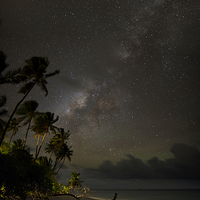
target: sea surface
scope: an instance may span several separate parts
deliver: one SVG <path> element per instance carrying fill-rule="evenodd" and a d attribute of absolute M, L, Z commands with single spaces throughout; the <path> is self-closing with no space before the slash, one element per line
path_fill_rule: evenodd
<path fill-rule="evenodd" d="M 98 200 L 112 200 L 114 197 L 115 193 L 117 193 L 117 197 L 116 200 L 200 200 L 200 190 L 94 190 L 94 192 L 88 197 Z"/>

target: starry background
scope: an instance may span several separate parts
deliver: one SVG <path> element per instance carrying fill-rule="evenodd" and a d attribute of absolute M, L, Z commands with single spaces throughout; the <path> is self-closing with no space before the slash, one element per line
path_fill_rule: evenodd
<path fill-rule="evenodd" d="M 163 160 L 173 158 L 174 155 L 169 151 L 175 143 L 183 143 L 200 150 L 199 121 L 200 123 L 199 107 L 200 97 L 199 93 L 200 85 L 200 61 L 199 57 L 200 49 L 199 29 L 200 25 L 200 2 L 193 0 L 87 0 L 14 0 L 0 0 L 0 7 L 1 24 L 0 29 L 0 48 L 7 56 L 7 61 L 11 68 L 23 67 L 25 59 L 35 56 L 41 56 L 48 57 L 50 63 L 48 71 L 60 70 L 60 75 L 55 76 L 48 80 L 49 95 L 45 98 L 43 93 L 36 87 L 27 98 L 39 101 L 39 111 L 49 111 L 59 115 L 60 119 L 57 125 L 71 131 L 70 144 L 74 151 L 71 164 L 67 163 L 61 174 L 66 174 L 72 170 L 79 170 L 86 178 L 91 171 L 99 168 L 108 162 L 117 165 L 123 161 L 129 161 L 136 157 L 144 162 L 154 157 Z M 15 101 L 21 97 L 17 92 L 19 86 L 2 85 L 1 94 L 6 94 L 8 98 L 7 109 L 12 111 Z M 35 140 L 30 136 L 28 143 L 34 146 Z"/>

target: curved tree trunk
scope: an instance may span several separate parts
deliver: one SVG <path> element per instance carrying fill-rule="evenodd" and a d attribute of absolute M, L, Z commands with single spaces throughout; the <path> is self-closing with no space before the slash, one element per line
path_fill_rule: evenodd
<path fill-rule="evenodd" d="M 23 144 L 23 147 L 25 147 L 26 142 L 28 134 L 29 129 L 31 124 L 32 118 L 31 118 L 29 123 L 28 126 L 25 136 Z"/>
<path fill-rule="evenodd" d="M 58 173 L 62 167 L 64 163 L 65 159 L 65 156 L 61 165 L 56 173 L 57 175 Z"/>
<path fill-rule="evenodd" d="M 36 80 L 26 93 L 22 99 L 18 102 L 13 111 L 10 117 L 7 122 L 3 132 L 1 136 L 0 137 L 0 147 L 2 143 L 5 136 L 7 130 L 9 126 L 11 120 L 20 104 L 22 103 L 29 93 L 35 85 L 37 82 L 37 78 Z"/>
<path fill-rule="evenodd" d="M 58 160 L 60 159 L 56 158 L 56 161 L 55 161 L 53 169 L 55 169 L 58 163 Z M 59 153 L 61 151 L 61 147 L 63 146 L 60 145 Z"/>
<path fill-rule="evenodd" d="M 9 146 L 11 142 L 14 135 L 14 132 L 13 132 L 10 138 L 9 144 Z"/>
<path fill-rule="evenodd" d="M 54 171 L 56 167 L 58 162 L 58 159 L 56 158 L 53 168 Z"/>
<path fill-rule="evenodd" d="M 35 160 L 37 157 L 37 151 L 39 142 L 40 136 L 39 134 L 38 137 L 38 138 L 36 146 L 35 155 Z"/>

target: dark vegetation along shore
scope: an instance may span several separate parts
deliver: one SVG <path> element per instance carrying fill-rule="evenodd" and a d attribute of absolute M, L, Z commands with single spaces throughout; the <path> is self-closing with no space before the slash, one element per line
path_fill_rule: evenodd
<path fill-rule="evenodd" d="M 59 180 L 58 173 L 67 158 L 70 162 L 73 152 L 67 142 L 69 139 L 70 133 L 62 128 L 55 125 L 59 118 L 58 116 L 54 117 L 54 113 L 48 112 L 43 113 L 38 111 L 39 103 L 35 100 L 26 101 L 26 98 L 30 92 L 34 87 L 40 87 L 47 97 L 48 93 L 47 86 L 47 78 L 59 74 L 59 70 L 50 73 L 46 73 L 49 63 L 47 58 L 39 57 L 33 57 L 25 61 L 26 63 L 24 67 L 16 70 L 8 70 L 8 65 L 6 62 L 6 55 L 2 52 L 0 52 L 0 84 L 18 84 L 22 85 L 19 91 L 12 91 L 15 96 L 17 92 L 21 94 L 21 99 L 16 105 L 9 118 L 7 120 L 7 110 L 4 109 L 7 99 L 6 95 L 0 94 L 0 101 L 0 174 L 0 199 L 25 199 L 29 197 L 36 199 L 48 199 L 48 196 L 62 194 L 71 194 L 75 196 L 87 194 L 89 190 L 88 188 L 81 188 L 80 173 L 72 173 L 72 176 L 67 186 L 65 186 L 57 181 Z M 30 149 L 26 144 L 27 137 L 30 132 L 34 133 L 33 139 L 37 140 L 35 148 L 35 153 L 31 154 Z M 20 132 L 22 126 L 25 128 L 26 132 L 23 138 L 19 138 L 13 141 L 13 136 Z M 44 141 L 47 134 L 51 135 L 51 139 L 45 145 Z M 45 155 L 41 155 L 41 150 L 42 146 L 45 150 Z"/>

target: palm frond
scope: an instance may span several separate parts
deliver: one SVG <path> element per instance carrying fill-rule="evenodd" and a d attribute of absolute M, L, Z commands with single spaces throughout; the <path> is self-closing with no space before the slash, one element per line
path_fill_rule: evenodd
<path fill-rule="evenodd" d="M 15 114 L 20 115 L 28 115 L 29 113 L 32 114 L 37 109 L 38 105 L 39 105 L 37 101 L 31 100 L 30 101 L 26 101 L 18 107 L 18 108 L 15 113 Z"/>
<path fill-rule="evenodd" d="M 59 116 L 57 116 L 55 120 L 53 120 L 52 124 L 58 121 L 59 120 Z"/>
<path fill-rule="evenodd" d="M 29 82 L 25 84 L 20 88 L 19 93 L 25 94 L 34 84 L 34 82 Z"/>
<path fill-rule="evenodd" d="M 5 75 L 2 75 L 0 79 L 0 84 L 9 83 L 17 84 L 17 83 L 21 82 L 21 80 L 17 78 L 17 76 L 21 70 L 20 68 L 15 70 L 10 70 L 5 73 Z"/>
<path fill-rule="evenodd" d="M 37 74 L 39 77 L 43 77 L 44 73 L 46 73 L 46 69 L 48 65 L 48 63 L 40 63 L 40 64 L 37 70 Z"/>
<path fill-rule="evenodd" d="M 11 123 L 10 123 L 8 128 L 7 131 L 13 131 L 14 135 L 18 130 L 18 127 L 20 127 L 18 122 L 17 121 L 16 117 L 15 119 L 14 117 L 11 121 Z"/>
<path fill-rule="evenodd" d="M 55 146 L 50 140 L 50 142 L 46 144 L 45 151 L 45 153 L 50 153 L 54 151 L 55 147 Z"/>
<path fill-rule="evenodd" d="M 46 78 L 53 76 L 60 73 L 60 70 L 55 70 L 54 72 L 46 74 L 45 77 Z"/>
<path fill-rule="evenodd" d="M 30 66 L 24 66 L 17 77 L 20 78 L 25 81 L 25 80 L 29 80 L 34 77 L 35 72 L 33 70 Z"/>
<path fill-rule="evenodd" d="M 37 133 L 37 134 L 41 134 L 41 135 L 45 133 L 46 133 L 47 129 L 49 125 L 49 121 L 47 116 L 46 113 L 41 113 L 35 117 L 34 120 L 34 124 L 31 128 L 31 130 Z"/>
<path fill-rule="evenodd" d="M 33 57 L 25 61 L 27 65 L 26 66 L 26 67 L 30 67 L 30 68 L 32 71 L 33 69 L 32 74 L 33 72 L 34 71 L 34 74 L 38 76 L 38 77 L 42 77 L 43 75 L 46 71 L 46 69 L 49 63 L 47 58 L 41 57 Z"/>
<path fill-rule="evenodd" d="M 59 161 L 60 160 L 64 159 L 64 156 L 65 158 L 66 156 L 71 163 L 71 156 L 73 155 L 73 151 L 69 149 L 71 149 L 71 145 L 69 148 L 66 143 L 64 143 L 61 148 L 57 155 L 56 155 Z"/>
<path fill-rule="evenodd" d="M 26 119 L 26 116 L 22 116 L 22 117 L 17 118 L 17 122 L 20 123 Z"/>
<path fill-rule="evenodd" d="M 46 85 L 45 84 L 47 83 L 42 82 L 41 84 L 41 82 L 37 84 L 40 86 L 41 90 L 45 92 L 45 96 L 49 95 L 48 94 L 48 91 Z"/>
<path fill-rule="evenodd" d="M 24 108 L 23 104 L 21 104 L 18 108 L 15 113 L 17 115 L 26 115 L 27 114 L 27 110 L 25 109 Z"/>

